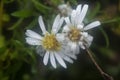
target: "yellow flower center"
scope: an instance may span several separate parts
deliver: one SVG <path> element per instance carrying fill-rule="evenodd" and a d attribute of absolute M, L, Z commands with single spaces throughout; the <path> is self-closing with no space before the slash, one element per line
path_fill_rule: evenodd
<path fill-rule="evenodd" d="M 69 32 L 68 31 L 68 36 L 70 40 L 74 42 L 78 42 L 81 36 L 80 31 L 80 30 L 74 27 L 73 29 L 73 26 Z"/>
<path fill-rule="evenodd" d="M 43 39 L 42 44 L 43 42 L 43 47 L 47 50 L 53 51 L 57 51 L 60 50 L 61 45 L 60 44 L 56 38 L 54 34 L 49 34 L 47 33 Z"/>

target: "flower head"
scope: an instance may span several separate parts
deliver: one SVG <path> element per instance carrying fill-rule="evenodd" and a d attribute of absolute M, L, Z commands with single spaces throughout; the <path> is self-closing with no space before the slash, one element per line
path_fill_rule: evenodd
<path fill-rule="evenodd" d="M 83 5 L 83 8 L 82 5 L 78 5 L 76 9 L 72 11 L 71 15 L 69 17 L 65 17 L 65 19 L 66 25 L 64 26 L 63 31 L 65 34 L 67 42 L 68 40 L 68 45 L 72 47 L 70 48 L 74 50 L 79 49 L 80 46 L 82 49 L 85 49 L 85 47 L 89 47 L 91 45 L 93 38 L 92 36 L 88 34 L 87 30 L 91 29 L 100 25 L 100 22 L 99 21 L 95 21 L 91 23 L 86 26 L 85 27 L 83 21 L 84 19 L 88 9 L 88 5 Z"/>
<path fill-rule="evenodd" d="M 63 16 L 67 16 L 71 14 L 72 10 L 72 9 L 69 4 L 62 4 L 58 6 L 58 8 Z"/>
<path fill-rule="evenodd" d="M 57 15 L 54 21 L 51 32 L 48 32 L 46 29 L 41 16 L 40 15 L 38 21 L 43 34 L 43 36 L 42 36 L 35 32 L 31 30 L 27 30 L 26 33 L 26 42 L 31 45 L 36 45 L 38 50 L 36 51 L 38 52 L 43 51 L 44 53 L 44 49 L 45 51 L 43 61 L 43 62 L 46 66 L 48 63 L 49 57 L 50 59 L 50 61 L 53 67 L 56 68 L 56 59 L 60 64 L 60 65 L 64 67 L 65 68 L 67 67 L 64 61 L 64 60 L 69 62 L 72 63 L 73 63 L 73 60 L 70 58 L 75 58 L 77 57 L 71 54 L 66 54 L 69 53 L 69 50 L 67 50 L 66 45 L 63 40 L 63 35 L 58 33 L 59 29 L 60 29 L 62 24 L 63 24 L 63 19 L 64 21 L 63 17 L 61 18 L 60 19 L 60 15 Z M 41 54 L 42 54 L 42 53 L 38 53 Z"/>

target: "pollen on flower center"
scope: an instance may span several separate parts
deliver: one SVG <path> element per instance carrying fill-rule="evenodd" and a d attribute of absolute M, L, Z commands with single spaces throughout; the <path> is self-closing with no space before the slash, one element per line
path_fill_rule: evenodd
<path fill-rule="evenodd" d="M 81 36 L 80 31 L 79 29 L 75 28 L 70 28 L 72 29 L 68 32 L 68 36 L 70 40 L 74 42 L 78 42 Z"/>
<path fill-rule="evenodd" d="M 60 50 L 61 45 L 60 44 L 55 37 L 55 35 L 53 34 L 46 34 L 44 38 L 43 39 L 42 44 L 43 42 L 43 47 L 47 50 L 56 51 Z"/>

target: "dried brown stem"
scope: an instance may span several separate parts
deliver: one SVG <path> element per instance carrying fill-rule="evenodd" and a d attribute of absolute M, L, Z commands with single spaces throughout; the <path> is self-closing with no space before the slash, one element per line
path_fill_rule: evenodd
<path fill-rule="evenodd" d="M 92 53 L 87 47 L 86 49 L 88 54 L 90 58 L 96 67 L 97 68 L 104 79 L 105 80 L 114 80 L 113 77 L 104 72 L 101 68 L 97 63 L 95 59 L 93 57 L 91 53 Z"/>

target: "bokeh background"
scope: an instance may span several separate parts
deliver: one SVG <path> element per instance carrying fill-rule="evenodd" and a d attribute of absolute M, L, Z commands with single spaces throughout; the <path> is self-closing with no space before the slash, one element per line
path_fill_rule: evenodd
<path fill-rule="evenodd" d="M 74 64 L 66 63 L 68 67 L 69 68 L 65 69 L 60 66 L 59 65 L 57 69 L 55 69 L 50 65 L 44 66 L 43 62 L 42 61 L 42 57 L 37 54 L 36 55 L 35 47 L 28 45 L 25 40 L 25 33 L 26 29 L 31 29 L 39 33 L 41 33 L 39 29 L 38 21 L 38 16 L 42 14 L 46 27 L 47 25 L 49 29 L 50 28 L 55 17 L 60 11 L 58 9 L 58 5 L 65 3 L 69 4 L 72 8 L 77 8 L 75 7 L 79 4 L 87 4 L 89 5 L 89 9 L 86 17 L 84 21 L 87 24 L 93 21 L 97 20 L 101 21 L 101 25 L 97 28 L 91 30 L 90 33 L 94 38 L 93 42 L 90 48 L 91 49 L 95 59 L 103 70 L 105 72 L 112 76 L 113 76 L 114 80 L 120 80 L 120 0 L 64 0 L 66 1 L 60 0 L 0 0 L 0 80 L 104 80 L 97 69 L 96 68 L 88 55 L 86 51 L 81 49 L 80 53 L 77 57 L 77 60 L 74 60 Z"/>

